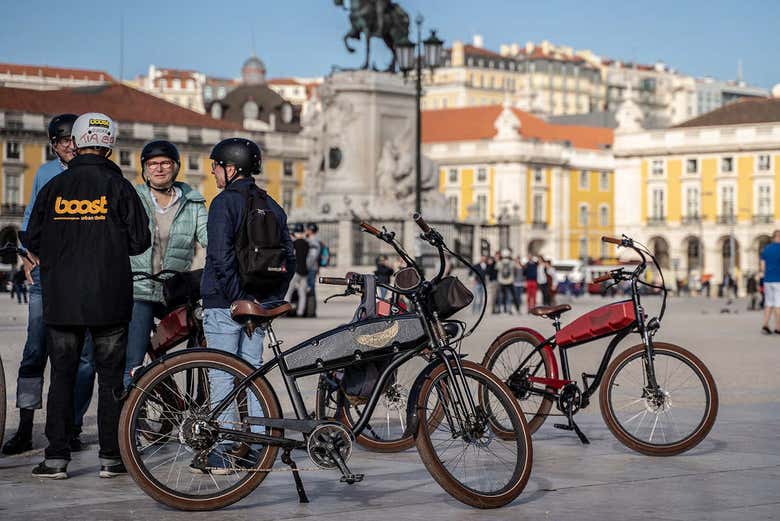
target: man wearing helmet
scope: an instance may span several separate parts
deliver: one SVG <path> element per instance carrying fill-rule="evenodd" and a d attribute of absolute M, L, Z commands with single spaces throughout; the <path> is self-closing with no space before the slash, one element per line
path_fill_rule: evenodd
<path fill-rule="evenodd" d="M 262 302 L 281 299 L 285 294 L 290 276 L 285 277 L 277 289 L 260 294 L 249 293 L 242 285 L 236 250 L 250 191 L 259 191 L 252 176 L 261 172 L 261 151 L 257 144 L 249 140 L 240 138 L 230 138 L 217 143 L 211 153 L 212 171 L 217 187 L 223 191 L 212 200 L 209 210 L 207 255 L 201 285 L 204 313 L 204 330 L 209 347 L 227 351 L 240 356 L 254 367 L 259 367 L 262 361 L 263 333 L 258 327 L 250 338 L 243 331 L 241 325 L 231 319 L 230 305 L 237 300 L 255 300 Z M 291 239 L 287 230 L 287 217 L 283 209 L 266 192 L 261 192 L 269 210 L 277 222 L 278 241 L 284 253 L 285 272 L 289 275 L 293 273 L 295 262 Z M 232 377 L 223 372 L 216 372 L 210 379 L 212 401 L 216 401 L 225 396 L 232 387 Z M 220 447 L 210 453 L 208 465 L 212 469 L 232 466 Z M 249 399 L 249 411 L 250 415 L 260 415 L 260 410 L 255 400 Z M 224 473 L 220 470 L 211 470 L 215 474 Z"/>
<path fill-rule="evenodd" d="M 207 214 L 204 197 L 185 183 L 176 180 L 180 167 L 180 155 L 175 145 L 167 141 L 152 141 L 144 146 L 141 155 L 142 176 L 145 182 L 135 186 L 149 219 L 149 226 L 152 237 L 152 247 L 140 255 L 131 258 L 132 271 L 157 273 L 164 269 L 178 271 L 189 271 L 195 252 L 195 243 L 206 246 Z M 125 386 L 130 382 L 130 371 L 143 363 L 156 311 L 163 306 L 162 285 L 150 280 L 140 280 L 133 283 L 133 310 L 128 333 L 128 343 L 124 377 Z"/>
<path fill-rule="evenodd" d="M 29 259 L 23 258 L 25 271 L 30 282 L 27 335 L 17 380 L 17 406 L 20 410 L 20 421 L 16 434 L 8 440 L 2 449 L 3 454 L 17 454 L 32 449 L 32 436 L 34 411 L 42 407 L 43 378 L 47 359 L 40 278 L 40 272 L 37 259 L 32 253 L 28 252 Z M 72 126 L 77 116 L 73 114 L 61 114 L 53 118 L 48 125 L 49 143 L 57 158 L 42 165 L 37 171 L 33 181 L 31 199 L 25 210 L 20 233 L 23 242 L 32 210 L 39 192 L 52 179 L 66 169 L 68 164 L 75 156 L 75 149 L 71 135 Z M 93 393 L 94 375 L 91 338 L 86 336 L 75 384 L 74 417 L 74 430 L 71 441 L 71 450 L 80 450 L 81 444 L 78 436 Z"/>
<path fill-rule="evenodd" d="M 98 428 L 100 449 L 101 477 L 112 477 L 126 472 L 120 458 L 117 433 L 120 408 L 115 396 L 121 391 L 127 341 L 127 331 L 132 309 L 132 282 L 129 256 L 141 254 L 152 245 L 148 219 L 138 195 L 116 164 L 108 160 L 117 137 L 117 126 L 107 115 L 87 112 L 76 119 L 71 132 L 78 155 L 69 163 L 68 171 L 51 180 L 40 192 L 31 213 L 23 244 L 40 259 L 41 283 L 43 290 L 43 319 L 47 327 L 47 341 L 52 374 L 47 403 L 46 434 L 49 442 L 44 459 L 33 471 L 34 476 L 58 479 L 67 479 L 67 466 L 70 459 L 69 437 L 73 421 L 73 385 L 85 335 L 88 331 L 93 338 L 95 367 L 98 375 Z"/>

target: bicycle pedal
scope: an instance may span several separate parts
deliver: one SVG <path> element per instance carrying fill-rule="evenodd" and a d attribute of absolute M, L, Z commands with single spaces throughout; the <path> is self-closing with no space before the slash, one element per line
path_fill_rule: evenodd
<path fill-rule="evenodd" d="M 569 425 L 563 424 L 554 424 L 554 427 L 559 429 L 566 430 L 573 430 L 573 427 Z"/>
<path fill-rule="evenodd" d="M 361 482 L 364 478 L 364 474 L 349 474 L 341 477 L 340 482 L 349 484 L 353 484 L 357 482 Z"/>

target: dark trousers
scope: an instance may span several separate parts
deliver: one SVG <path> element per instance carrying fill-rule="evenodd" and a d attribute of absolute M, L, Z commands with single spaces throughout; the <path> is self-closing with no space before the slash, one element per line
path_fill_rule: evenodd
<path fill-rule="evenodd" d="M 511 308 L 510 307 L 510 298 L 513 302 L 516 311 L 519 312 L 520 308 L 520 303 L 515 292 L 512 284 L 501 284 L 500 287 L 500 295 L 502 307 L 504 312 L 509 312 Z"/>
<path fill-rule="evenodd" d="M 128 327 L 126 323 L 121 325 L 95 327 L 75 326 L 71 327 L 47 326 L 48 351 L 51 362 L 51 382 L 48 396 L 46 426 L 45 430 L 49 443 L 45 452 L 46 460 L 59 460 L 60 464 L 70 460 L 69 442 L 73 428 L 74 386 L 86 332 L 91 334 L 94 346 L 94 362 L 98 378 L 98 409 L 99 457 L 107 463 L 120 460 L 118 441 L 118 424 L 121 407 L 115 396 L 121 392 L 126 353 Z"/>

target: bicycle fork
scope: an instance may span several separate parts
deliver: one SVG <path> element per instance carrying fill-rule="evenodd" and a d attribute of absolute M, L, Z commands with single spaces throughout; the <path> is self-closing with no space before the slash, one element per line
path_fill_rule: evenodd
<path fill-rule="evenodd" d="M 478 411 L 477 406 L 466 382 L 460 358 L 456 353 L 453 357 L 441 356 L 448 374 L 450 384 L 444 386 L 445 390 L 437 386 L 437 393 L 453 437 L 465 436 L 471 432 L 471 425 L 478 417 Z M 452 404 L 453 408 L 447 407 L 448 403 Z M 450 362 L 455 361 L 454 367 Z"/>

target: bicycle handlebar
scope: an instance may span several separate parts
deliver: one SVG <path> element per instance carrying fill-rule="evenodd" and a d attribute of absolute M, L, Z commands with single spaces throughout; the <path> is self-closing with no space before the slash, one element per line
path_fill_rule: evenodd
<path fill-rule="evenodd" d="M 619 245 L 624 245 L 622 239 L 613 237 L 606 236 L 602 236 L 601 238 L 602 242 L 604 242 Z"/>
<path fill-rule="evenodd" d="M 609 273 L 596 278 L 592 280 L 592 283 L 596 284 L 608 281 L 608 280 L 612 279 L 612 275 L 613 274 Z"/>
<path fill-rule="evenodd" d="M 366 232 L 378 237 L 380 235 L 380 231 L 376 228 L 369 224 L 365 222 L 361 222 L 360 227 Z"/>
<path fill-rule="evenodd" d="M 420 213 L 414 213 L 412 217 L 414 221 L 426 235 L 431 232 L 431 229 L 427 222 L 424 219 Z"/>
<path fill-rule="evenodd" d="M 340 285 L 345 286 L 349 284 L 348 278 L 332 277 L 319 277 L 319 282 L 322 284 L 336 285 Z"/>

